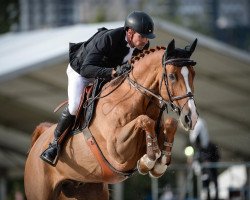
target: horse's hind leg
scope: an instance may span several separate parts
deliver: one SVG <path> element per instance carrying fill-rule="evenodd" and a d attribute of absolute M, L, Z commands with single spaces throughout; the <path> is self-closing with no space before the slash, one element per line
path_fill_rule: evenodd
<path fill-rule="evenodd" d="M 61 191 L 62 191 L 59 197 L 59 200 L 67 200 L 71 199 L 80 200 L 108 200 L 109 198 L 108 184 L 102 183 L 86 183 L 78 182 L 70 180 L 66 180 L 61 186 Z"/>
<path fill-rule="evenodd" d="M 160 158 L 157 161 L 153 169 L 149 171 L 150 176 L 155 177 L 153 178 L 158 178 L 163 175 L 171 161 L 171 153 L 174 140 L 174 137 L 177 129 L 178 121 L 173 118 L 167 118 L 163 126 L 163 130 L 160 132 L 160 136 L 158 137 L 163 138 L 159 141 L 162 141 L 161 146 L 162 153 Z"/>

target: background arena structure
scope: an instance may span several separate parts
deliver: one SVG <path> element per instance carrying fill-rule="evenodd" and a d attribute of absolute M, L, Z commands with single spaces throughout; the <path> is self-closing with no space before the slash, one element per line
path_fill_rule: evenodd
<path fill-rule="evenodd" d="M 36 125 L 43 121 L 57 122 L 58 114 L 52 113 L 55 107 L 67 98 L 66 90 L 67 78 L 65 72 L 68 60 L 68 43 L 83 41 L 87 39 L 100 27 L 104 26 L 108 28 L 123 26 L 123 22 L 114 22 L 98 24 L 84 24 L 46 30 L 4 34 L 0 38 L 0 103 L 1 107 L 0 122 L 0 177 L 1 189 L 0 194 L 3 200 L 6 192 L 6 181 L 17 179 L 22 179 L 26 153 L 29 147 L 30 137 Z M 249 83 L 250 67 L 250 55 L 245 52 L 196 33 L 161 20 L 155 20 L 157 37 L 150 46 L 165 46 L 174 38 L 177 46 L 184 46 L 198 37 L 198 46 L 192 58 L 197 61 L 195 85 L 195 97 L 199 113 L 207 122 L 211 140 L 218 144 L 223 162 L 229 161 L 233 162 L 248 161 L 250 157 L 249 145 L 250 141 L 249 133 L 250 127 L 250 88 Z M 183 151 L 188 143 L 188 135 L 179 129 L 175 139 L 172 164 L 185 164 L 186 160 Z"/>

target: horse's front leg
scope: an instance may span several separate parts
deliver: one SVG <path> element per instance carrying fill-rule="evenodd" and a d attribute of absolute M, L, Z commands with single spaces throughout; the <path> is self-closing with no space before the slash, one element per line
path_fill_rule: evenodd
<path fill-rule="evenodd" d="M 137 166 L 139 173 L 144 174 L 148 173 L 154 166 L 157 159 L 160 157 L 161 153 L 160 148 L 159 150 L 157 138 L 155 132 L 155 121 L 150 118 L 146 115 L 141 115 L 140 117 L 139 115 L 137 122 L 141 129 L 145 131 L 146 135 L 146 154 L 138 161 Z"/>
<path fill-rule="evenodd" d="M 167 118 L 163 126 L 163 132 L 160 133 L 164 135 L 161 135 L 162 139 L 163 137 L 162 151 L 161 156 L 157 161 L 152 170 L 150 170 L 150 176 L 156 178 L 158 178 L 163 175 L 166 170 L 168 165 L 170 165 L 171 161 L 171 153 L 174 140 L 174 137 L 177 129 L 178 121 L 173 118 Z"/>

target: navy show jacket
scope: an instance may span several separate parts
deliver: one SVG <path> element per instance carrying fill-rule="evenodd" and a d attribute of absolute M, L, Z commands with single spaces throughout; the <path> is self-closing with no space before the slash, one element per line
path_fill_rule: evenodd
<path fill-rule="evenodd" d="M 125 38 L 126 33 L 123 27 L 118 28 L 109 30 L 105 28 L 100 28 L 97 33 L 94 34 L 91 38 L 84 42 L 78 43 L 70 43 L 69 56 L 69 61 L 73 69 L 82 76 L 86 78 L 110 78 L 112 73 L 112 69 L 117 67 L 118 65 L 122 65 L 123 60 L 125 56 L 129 53 L 129 49 L 128 44 Z M 133 55 L 137 54 L 142 51 L 138 49 L 134 49 Z M 143 48 L 145 49 L 149 47 L 149 43 Z"/>

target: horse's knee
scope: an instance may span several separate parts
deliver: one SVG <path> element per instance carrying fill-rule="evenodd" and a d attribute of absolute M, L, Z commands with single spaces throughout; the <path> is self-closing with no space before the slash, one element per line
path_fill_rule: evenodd
<path fill-rule="evenodd" d="M 144 130 L 147 132 L 152 133 L 154 132 L 155 122 L 155 121 L 150 118 L 146 115 L 140 115 L 137 120 L 138 125 Z"/>
<path fill-rule="evenodd" d="M 169 130 L 169 129 L 176 130 L 178 126 L 178 121 L 176 119 L 172 118 L 167 118 L 164 124 L 164 129 Z"/>
<path fill-rule="evenodd" d="M 139 119 L 136 121 L 140 122 L 145 123 L 150 123 L 155 122 L 153 120 L 146 115 L 140 115 L 140 117 L 139 115 L 137 119 Z"/>

